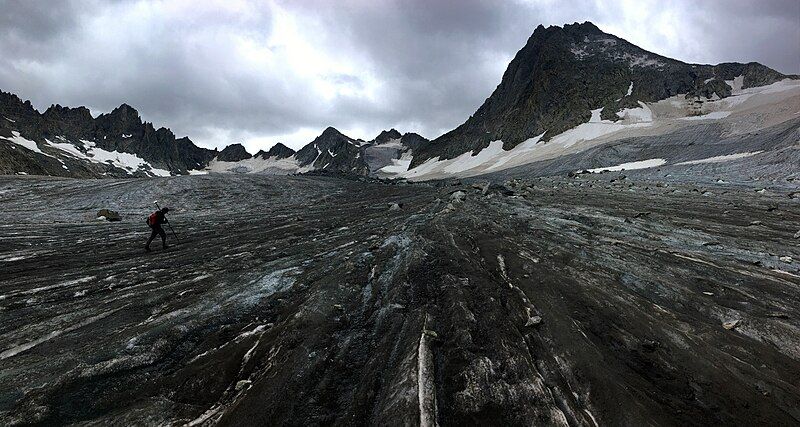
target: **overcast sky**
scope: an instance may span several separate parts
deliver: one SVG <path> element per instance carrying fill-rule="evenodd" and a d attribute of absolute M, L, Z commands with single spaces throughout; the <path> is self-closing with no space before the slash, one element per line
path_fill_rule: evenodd
<path fill-rule="evenodd" d="M 0 0 L 0 88 L 31 100 L 41 112 L 53 103 L 71 106 L 86 105 L 96 116 L 125 102 L 137 108 L 144 119 L 172 129 L 179 137 L 187 135 L 200 146 L 219 147 L 242 141 L 250 152 L 281 142 L 298 149 L 330 125 L 355 138 L 372 139 L 380 130 L 394 127 L 402 132 L 413 131 L 430 138 L 452 129 L 472 114 L 499 82 L 507 64 L 538 24 L 555 25 L 590 20 L 602 29 L 653 52 L 689 62 L 757 61 L 786 73 L 800 73 L 800 1 L 705 0 L 701 1 L 565 1 L 435 0 L 385 1 L 171 0 L 167 1 L 125 0 Z"/>

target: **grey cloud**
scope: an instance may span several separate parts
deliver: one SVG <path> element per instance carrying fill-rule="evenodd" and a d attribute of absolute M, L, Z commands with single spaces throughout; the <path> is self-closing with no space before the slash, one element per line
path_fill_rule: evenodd
<path fill-rule="evenodd" d="M 279 60 L 244 62 L 238 44 L 243 37 L 267 49 L 257 54 L 268 57 L 292 54 L 282 45 L 268 45 L 270 32 L 284 20 L 264 1 L 211 3 L 198 2 L 190 9 L 180 9 L 180 2 L 113 1 L 65 2 L 0 0 L 0 84 L 1 89 L 13 91 L 44 109 L 51 103 L 89 106 L 96 113 L 108 111 L 123 102 L 136 106 L 146 120 L 168 127 L 209 147 L 256 138 L 262 146 L 247 145 L 250 149 L 267 147 L 279 137 L 307 129 L 321 130 L 330 125 L 345 130 L 358 130 L 354 137 L 371 138 L 382 129 L 392 127 L 434 137 L 462 123 L 496 87 L 507 63 L 539 24 L 553 25 L 590 20 L 634 43 L 664 55 L 691 62 L 758 61 L 787 73 L 800 73 L 800 4 L 795 1 L 756 1 L 652 2 L 644 19 L 638 19 L 620 3 L 584 0 L 567 4 L 534 1 L 426 0 L 402 1 L 282 1 L 278 7 L 301 21 L 301 36 L 314 47 L 352 66 L 353 72 L 317 69 L 320 82 L 348 90 L 321 97 L 310 77 L 284 66 Z M 656 31 L 656 24 L 665 26 L 675 35 L 666 37 Z M 160 7 L 158 14 L 148 13 L 152 7 Z M 296 147 L 307 141 L 289 141 Z M 360 95 L 374 89 L 371 96 Z"/>

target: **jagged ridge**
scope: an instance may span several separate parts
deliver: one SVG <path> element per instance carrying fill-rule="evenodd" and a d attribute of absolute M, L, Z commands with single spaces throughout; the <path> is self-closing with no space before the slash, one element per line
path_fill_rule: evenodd
<path fill-rule="evenodd" d="M 217 151 L 198 147 L 187 137 L 176 138 L 170 129 L 163 127 L 156 129 L 152 123 L 142 121 L 138 111 L 125 103 L 108 113 L 93 118 L 86 107 L 71 108 L 53 104 L 41 115 L 28 101 L 22 101 L 17 95 L 0 91 L 0 137 L 11 137 L 15 131 L 25 138 L 44 145 L 46 141 L 67 142 L 75 146 L 78 151 L 84 150 L 87 140 L 103 150 L 134 154 L 155 167 L 162 168 L 174 174 L 185 173 L 189 170 L 203 168 L 217 155 Z M 15 151 L 4 147 L 3 163 L 0 167 L 0 173 L 14 173 L 18 170 L 57 176 L 127 176 L 128 172 L 103 163 L 83 164 L 68 158 L 61 160 L 70 166 L 66 168 L 51 155 Z M 139 172 L 133 176 L 142 176 Z"/>

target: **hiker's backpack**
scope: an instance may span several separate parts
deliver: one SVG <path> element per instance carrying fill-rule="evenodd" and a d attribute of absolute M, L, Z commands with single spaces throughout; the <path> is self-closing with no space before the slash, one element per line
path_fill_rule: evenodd
<path fill-rule="evenodd" d="M 157 224 L 158 220 L 158 215 L 157 217 L 158 212 L 152 212 L 154 213 L 150 214 L 146 221 L 148 225 L 152 226 Z"/>

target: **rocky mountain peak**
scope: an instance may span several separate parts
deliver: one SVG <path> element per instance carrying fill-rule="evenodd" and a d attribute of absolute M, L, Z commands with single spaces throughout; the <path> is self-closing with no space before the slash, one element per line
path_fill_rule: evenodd
<path fill-rule="evenodd" d="M 590 21 L 563 26 L 537 27 L 525 45 L 515 56 L 506 70 L 499 85 L 474 114 L 460 126 L 436 139 L 415 153 L 411 167 L 418 166 L 430 158 L 451 159 L 467 152 L 475 153 L 488 146 L 491 141 L 502 141 L 504 150 L 510 149 L 526 140 L 543 134 L 542 142 L 590 120 L 592 110 L 602 108 L 601 117 L 606 120 L 619 120 L 617 113 L 626 108 L 639 108 L 639 102 L 654 102 L 681 94 L 689 96 L 729 96 L 731 87 L 725 82 L 740 76 L 744 77 L 744 88 L 772 83 L 787 77 L 758 63 L 707 65 L 689 64 L 649 52 L 618 37 L 603 32 Z"/>
<path fill-rule="evenodd" d="M 96 122 L 99 131 L 104 135 L 113 137 L 125 134 L 139 134 L 143 133 L 143 126 L 145 125 L 142 121 L 137 110 L 127 104 L 123 104 L 106 114 L 102 114 L 97 117 Z"/>
<path fill-rule="evenodd" d="M 280 159 L 286 158 L 290 157 L 295 154 L 295 150 L 294 150 L 279 142 L 273 146 L 267 151 L 260 150 L 255 156 L 256 157 L 267 159 L 267 158 Z"/>
<path fill-rule="evenodd" d="M 421 149 L 429 144 L 430 140 L 416 133 L 409 132 L 402 135 L 400 139 L 401 144 L 405 147 L 415 152 Z"/>
<path fill-rule="evenodd" d="M 94 120 L 88 108 L 82 106 L 74 108 L 64 107 L 58 104 L 50 106 L 43 114 L 43 117 L 47 120 L 67 121 L 74 124 L 83 125 L 89 124 Z"/>
<path fill-rule="evenodd" d="M 218 161 L 233 162 L 253 158 L 246 150 L 242 144 L 237 143 L 226 146 L 223 150 L 219 152 L 216 158 Z"/>
<path fill-rule="evenodd" d="M 141 120 L 138 111 L 134 108 L 127 104 L 123 103 L 118 107 L 113 110 L 109 113 L 101 116 L 105 116 L 112 120 L 120 122 L 133 123 L 137 123 L 141 124 Z"/>
<path fill-rule="evenodd" d="M 325 171 L 326 170 L 363 175 L 368 173 L 368 169 L 364 161 L 360 144 L 332 127 L 328 127 L 319 136 L 299 150 L 294 154 L 300 166 L 312 165 L 316 169 Z"/>
<path fill-rule="evenodd" d="M 325 138 L 340 137 L 344 137 L 344 135 L 339 131 L 333 127 L 328 126 L 323 132 L 322 132 L 318 138 Z"/>
<path fill-rule="evenodd" d="M 604 34 L 595 24 L 590 21 L 585 21 L 581 23 L 576 22 L 572 24 L 567 24 L 563 26 L 564 31 L 577 33 L 598 34 Z M 560 27 L 554 26 L 555 29 Z"/>
<path fill-rule="evenodd" d="M 383 131 L 373 140 L 375 144 L 381 144 L 389 141 L 395 139 L 400 139 L 402 136 L 400 132 L 393 128 L 392 129 Z"/>

